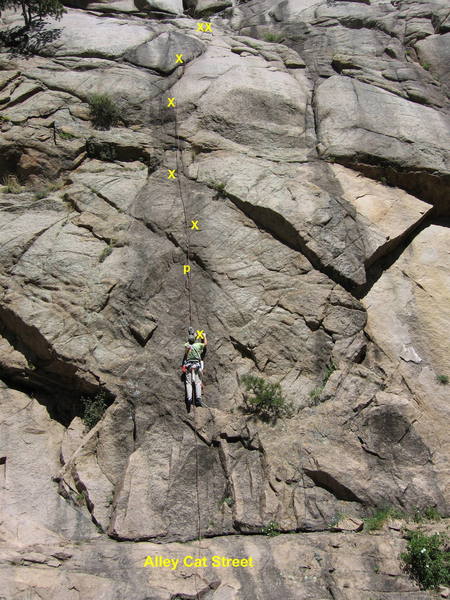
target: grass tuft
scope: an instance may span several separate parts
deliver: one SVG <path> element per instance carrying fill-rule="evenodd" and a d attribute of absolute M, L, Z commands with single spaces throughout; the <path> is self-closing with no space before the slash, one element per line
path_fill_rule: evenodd
<path fill-rule="evenodd" d="M 58 134 L 62 139 L 67 140 L 77 139 L 77 136 L 69 132 L 67 132 L 60 130 L 59 132 L 58 130 Z"/>
<path fill-rule="evenodd" d="M 416 508 L 410 512 L 406 512 L 394 507 L 381 507 L 383 508 L 376 509 L 372 515 L 364 519 L 364 531 L 380 530 L 388 519 L 401 519 L 407 521 L 412 521 L 416 523 L 421 523 L 425 521 L 437 521 L 441 519 L 441 515 L 435 507 L 429 507 L 421 509 Z"/>
<path fill-rule="evenodd" d="M 118 124 L 120 121 L 120 110 L 112 98 L 106 94 L 92 94 L 88 99 L 89 108 L 90 108 L 92 122 L 94 126 L 99 129 L 108 129 L 112 126 Z"/>
<path fill-rule="evenodd" d="M 327 382 L 331 375 L 337 368 L 331 360 L 328 364 L 326 364 L 321 384 L 317 386 L 311 391 L 309 393 L 311 400 L 311 405 L 314 406 L 318 405 L 322 393 L 325 387 Z"/>
<path fill-rule="evenodd" d="M 42 199 L 47 197 L 51 193 L 60 189 L 64 186 L 64 182 L 60 179 L 54 180 L 56 181 L 51 181 L 46 179 L 42 179 L 36 183 L 33 187 L 34 191 L 34 199 Z"/>
<path fill-rule="evenodd" d="M 9 175 L 4 177 L 2 181 L 2 185 L 6 188 L 3 190 L 5 193 L 16 194 L 20 193 L 24 190 L 22 186 L 15 175 Z"/>
<path fill-rule="evenodd" d="M 385 507 L 376 510 L 373 515 L 365 519 L 364 520 L 364 531 L 372 531 L 381 529 L 387 520 L 391 518 L 395 518 L 399 519 L 405 517 L 404 513 L 398 509 L 391 507 Z"/>
<path fill-rule="evenodd" d="M 211 187 L 220 193 L 221 193 L 225 190 L 226 184 L 222 182 L 213 182 L 211 185 Z"/>
<path fill-rule="evenodd" d="M 281 34 L 273 32 L 268 32 L 263 35 L 265 41 L 275 43 L 280 43 L 284 40 L 284 36 Z"/>
<path fill-rule="evenodd" d="M 414 509 L 412 516 L 413 521 L 417 523 L 421 523 L 424 521 L 439 521 L 442 517 L 438 510 L 434 507 L 428 507 L 424 509 Z"/>

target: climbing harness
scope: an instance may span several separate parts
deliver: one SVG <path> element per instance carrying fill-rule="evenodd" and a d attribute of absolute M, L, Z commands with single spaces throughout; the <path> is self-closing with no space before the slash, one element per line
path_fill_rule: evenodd
<path fill-rule="evenodd" d="M 189 372 L 190 378 L 186 385 L 191 387 L 190 394 L 186 394 L 191 396 L 191 402 L 195 395 L 195 406 L 204 406 L 202 399 L 204 385 L 203 384 L 202 377 L 204 364 L 203 361 L 196 358 L 183 360 L 182 370 L 185 378 Z M 199 399 L 197 396 L 197 384 L 200 384 L 201 393 Z M 189 413 L 191 403 L 186 397 L 187 408 Z M 187 350 L 192 347 L 187 346 Z"/>

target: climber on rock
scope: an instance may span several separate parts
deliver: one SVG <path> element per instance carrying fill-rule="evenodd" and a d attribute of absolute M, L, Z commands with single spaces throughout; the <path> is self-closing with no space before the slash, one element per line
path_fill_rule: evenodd
<path fill-rule="evenodd" d="M 205 353 L 207 344 L 206 334 L 203 333 L 203 336 L 196 337 L 191 327 L 189 331 L 188 341 L 185 345 L 185 349 L 181 367 L 184 375 L 186 390 L 186 403 L 187 411 L 190 412 L 193 399 L 193 388 L 195 385 L 195 406 L 205 406 L 202 402 L 202 383 L 201 379 L 203 372 L 203 363 L 202 359 Z"/>

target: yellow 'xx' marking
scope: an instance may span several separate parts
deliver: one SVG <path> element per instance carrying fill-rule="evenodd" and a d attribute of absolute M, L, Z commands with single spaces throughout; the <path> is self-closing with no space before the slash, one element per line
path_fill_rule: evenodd
<path fill-rule="evenodd" d="M 205 23 L 201 22 L 203 23 L 197 23 L 197 31 L 210 32 L 212 33 L 212 29 L 211 28 L 212 24 L 210 23 Z"/>

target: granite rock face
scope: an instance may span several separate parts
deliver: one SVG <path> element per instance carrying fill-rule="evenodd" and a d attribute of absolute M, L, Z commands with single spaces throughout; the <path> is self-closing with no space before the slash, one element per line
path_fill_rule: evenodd
<path fill-rule="evenodd" d="M 445 2 L 404 2 L 214 1 L 75 2 L 60 21 L 47 20 L 48 40 L 27 56 L 2 46 L 0 57 L 0 321 L 0 558 L 2 593 L 11 598 L 37 593 L 41 598 L 205 598 L 209 600 L 295 598 L 359 600 L 363 597 L 421 600 L 431 597 L 403 572 L 399 556 L 406 544 L 399 526 L 372 536 L 361 530 L 364 517 L 386 504 L 408 512 L 432 507 L 449 516 L 448 392 L 444 377 L 450 374 L 446 333 L 450 319 L 448 164 L 449 133 L 448 74 L 449 25 Z M 208 406 L 186 413 L 179 367 L 188 323 L 209 334 L 203 394 Z M 280 385 L 290 413 L 269 423 L 247 413 L 241 375 L 253 374 Z M 89 102 L 92 94 L 108 94 L 118 109 L 118 122 L 105 131 L 93 127 Z M 209 557 L 201 568 L 142 568 L 147 555 Z M 211 556 L 253 556 L 255 568 L 213 568 Z M 89 431 L 82 419 L 85 406 L 103 400 L 102 419 Z M 20 24 L 19 14 L 3 13 L 1 31 Z M 424 525 L 430 532 L 449 525 Z"/>

